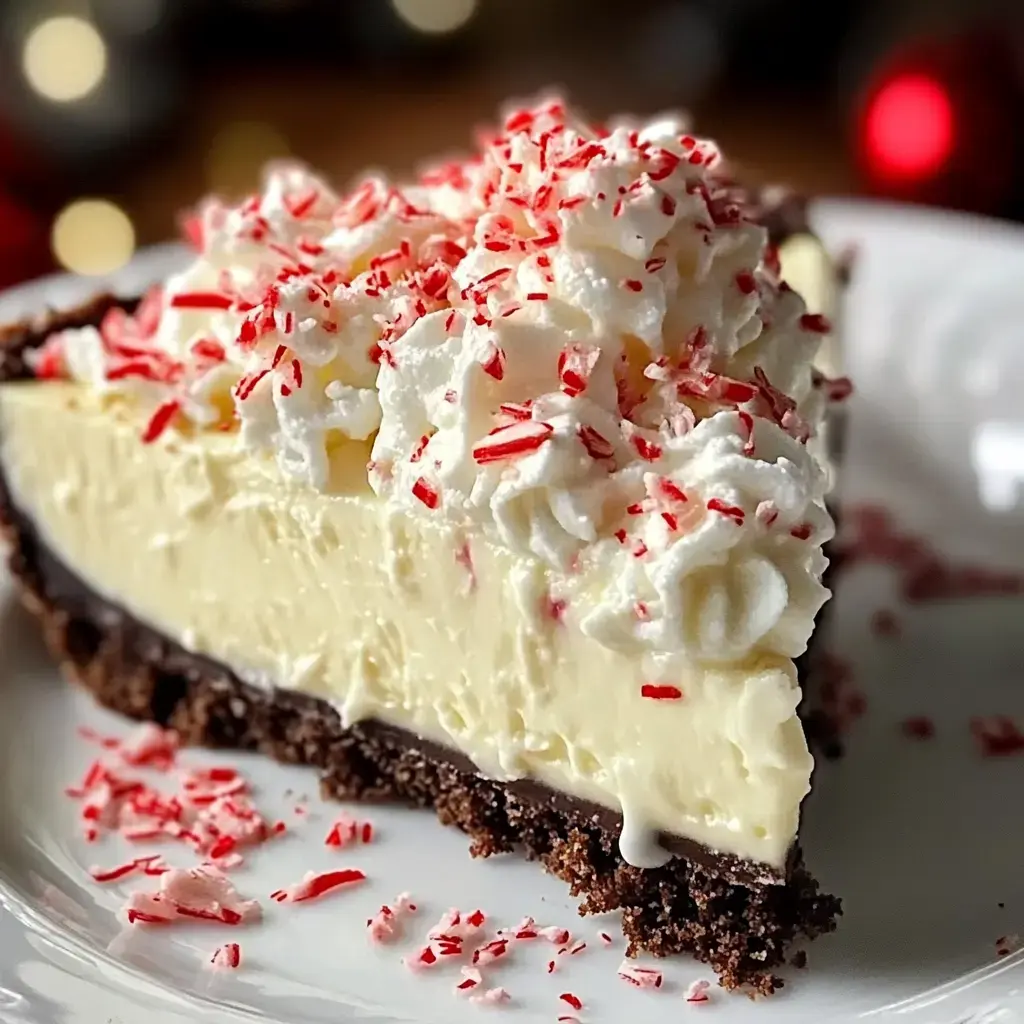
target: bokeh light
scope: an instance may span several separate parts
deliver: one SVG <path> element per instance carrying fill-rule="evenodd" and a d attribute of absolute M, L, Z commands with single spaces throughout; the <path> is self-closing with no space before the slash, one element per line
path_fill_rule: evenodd
<path fill-rule="evenodd" d="M 42 21 L 32 29 L 25 41 L 22 57 L 23 72 L 32 88 L 47 99 L 57 102 L 70 102 L 81 99 L 97 88 L 106 73 L 108 56 L 106 44 L 94 25 L 80 17 L 60 16 Z"/>
<path fill-rule="evenodd" d="M 430 34 L 443 34 L 452 32 L 462 27 L 471 19 L 478 6 L 478 0 L 391 0 L 392 5 L 400 18 L 415 30 Z"/>
<path fill-rule="evenodd" d="M 98 199 L 80 199 L 66 206 L 55 220 L 52 231 L 52 248 L 57 261 L 65 268 L 79 274 L 97 275 L 110 273 L 122 267 L 130 260 L 135 248 L 135 232 L 131 221 L 123 210 L 109 201 Z"/>
<path fill-rule="evenodd" d="M 865 142 L 868 159 L 876 171 L 887 177 L 918 179 L 930 177 L 942 168 L 952 153 L 954 142 L 954 114 L 948 91 L 940 82 L 925 74 L 905 73 L 891 78 L 880 87 L 869 103 L 865 118 Z"/>
<path fill-rule="evenodd" d="M 227 196 L 237 196 L 252 190 L 258 185 L 263 165 L 272 160 L 288 156 L 290 149 L 287 138 L 271 124 L 257 121 L 237 121 L 226 125 L 217 132 L 209 148 L 206 164 L 208 184 L 212 191 Z"/>

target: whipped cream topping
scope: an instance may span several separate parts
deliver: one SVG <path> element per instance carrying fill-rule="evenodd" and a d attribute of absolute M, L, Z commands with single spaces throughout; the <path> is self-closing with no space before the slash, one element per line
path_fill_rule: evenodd
<path fill-rule="evenodd" d="M 347 445 L 369 446 L 368 483 L 393 510 L 485 535 L 547 569 L 551 593 L 576 573 L 596 581 L 574 617 L 585 634 L 608 646 L 647 656 L 652 684 L 679 678 L 679 661 L 732 662 L 763 653 L 792 657 L 802 652 L 826 593 L 821 548 L 834 529 L 823 504 L 828 478 L 809 441 L 820 426 L 830 390 L 811 364 L 829 325 L 780 280 L 777 254 L 728 175 L 718 148 L 671 118 L 604 129 L 582 123 L 556 101 L 512 112 L 474 157 L 433 169 L 405 187 L 371 176 L 342 197 L 302 167 L 271 167 L 263 192 L 234 207 L 209 200 L 186 225 L 199 254 L 190 267 L 149 296 L 133 317 L 113 311 L 100 327 L 56 335 L 38 354 L 37 374 L 70 376 L 145 405 L 149 418 L 142 440 L 153 442 L 170 429 L 237 431 L 239 445 L 274 457 L 283 471 L 311 488 L 330 491 L 332 462 Z"/>

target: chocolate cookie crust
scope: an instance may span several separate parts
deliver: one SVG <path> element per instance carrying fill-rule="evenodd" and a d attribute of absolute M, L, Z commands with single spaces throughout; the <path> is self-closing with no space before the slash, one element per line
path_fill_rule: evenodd
<path fill-rule="evenodd" d="M 795 941 L 832 931 L 841 906 L 836 898 L 820 893 L 796 849 L 785 879 L 764 880 L 761 868 L 692 844 L 676 844 L 681 852 L 662 868 L 640 869 L 625 863 L 617 850 L 621 816 L 530 783 L 500 783 L 480 777 L 466 758 L 373 720 L 344 728 L 336 711 L 326 701 L 282 691 L 266 691 L 242 682 L 229 668 L 186 650 L 91 590 L 45 546 L 31 521 L 14 505 L 0 466 L 0 530 L 10 549 L 9 564 L 28 608 L 39 618 L 48 644 L 66 674 L 106 706 L 135 719 L 158 722 L 177 731 L 186 743 L 259 751 L 282 761 L 316 767 L 326 796 L 349 800 L 394 800 L 434 810 L 442 823 L 459 826 L 470 838 L 474 857 L 520 849 L 569 885 L 584 914 L 621 910 L 630 953 L 646 951 L 659 956 L 685 952 L 712 966 L 724 986 L 768 994 L 782 983 L 777 974 Z M 0 330 L 0 383 L 33 376 L 26 354 L 55 330 L 97 323 L 119 301 L 105 295 L 77 309 Z"/>

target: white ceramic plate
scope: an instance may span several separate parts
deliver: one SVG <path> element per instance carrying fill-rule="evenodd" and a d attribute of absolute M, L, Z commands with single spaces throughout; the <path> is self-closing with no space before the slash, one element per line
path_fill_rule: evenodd
<path fill-rule="evenodd" d="M 900 608 L 904 638 L 882 641 L 869 628 L 876 609 L 898 607 L 894 577 L 881 567 L 861 567 L 845 579 L 835 602 L 834 649 L 853 660 L 870 708 L 853 733 L 847 758 L 820 770 L 805 837 L 807 858 L 825 887 L 844 896 L 846 910 L 839 932 L 810 946 L 810 968 L 794 972 L 785 991 L 759 1005 L 714 989 L 710 1005 L 690 1006 L 682 998 L 688 982 L 711 973 L 683 959 L 665 963 L 666 984 L 659 992 L 633 991 L 615 976 L 623 946 L 615 920 L 579 919 L 563 885 L 515 858 L 471 862 L 464 838 L 425 815 L 396 809 L 369 810 L 379 841 L 341 854 L 322 845 L 331 810 L 311 795 L 308 815 L 296 816 L 294 792 L 315 794 L 311 773 L 241 757 L 265 807 L 295 824 L 294 834 L 257 852 L 235 878 L 243 893 L 263 898 L 267 920 L 236 935 L 211 926 L 123 933 L 115 916 L 125 889 L 95 886 L 86 873 L 90 863 L 115 864 L 126 853 L 113 839 L 88 847 L 79 838 L 75 806 L 61 793 L 94 753 L 74 730 L 82 722 L 113 733 L 124 726 L 60 682 L 0 576 L 0 1021 L 39 1024 L 231 1022 L 245 1020 L 450 1024 L 493 1012 L 530 1024 L 572 1012 L 557 996 L 571 990 L 584 1001 L 581 1022 L 662 1022 L 708 1013 L 723 1024 L 846 1021 L 864 1017 L 918 1024 L 1024 1021 L 1023 955 L 996 956 L 996 938 L 1024 929 L 1024 758 L 982 759 L 967 729 L 972 714 L 1024 714 L 1024 603 L 1015 599 L 988 599 Z M 831 244 L 858 243 L 862 252 L 850 301 L 849 370 L 858 383 L 844 491 L 846 502 L 879 502 L 948 555 L 978 563 L 1024 569 L 1024 310 L 1024 232 L 990 222 L 879 205 L 824 203 L 816 212 Z M 551 947 L 524 943 L 490 977 L 513 994 L 510 1007 L 477 1007 L 451 994 L 457 968 L 414 977 L 398 961 L 415 943 L 373 948 L 365 940 L 364 919 L 401 890 L 412 891 L 422 908 L 412 932 L 424 932 L 448 906 L 483 907 L 495 921 L 511 926 L 528 913 L 541 923 L 570 926 L 589 946 L 547 975 Z M 370 884 L 317 904 L 277 906 L 265 897 L 309 870 L 343 864 L 363 867 Z M 81 298 L 82 285 L 58 278 L 0 298 L 0 317 Z M 240 971 L 213 973 L 206 964 L 215 946 L 237 937 L 246 960 Z M 939 734 L 929 742 L 908 741 L 897 727 L 905 715 L 931 714 Z M 150 252 L 131 269 L 137 279 L 152 276 L 177 257 L 167 249 Z M 610 949 L 596 939 L 602 928 L 616 937 Z"/>

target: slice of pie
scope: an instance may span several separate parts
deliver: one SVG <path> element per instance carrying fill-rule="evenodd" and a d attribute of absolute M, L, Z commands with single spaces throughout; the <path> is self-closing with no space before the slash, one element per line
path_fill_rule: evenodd
<path fill-rule="evenodd" d="M 371 176 L 343 197 L 297 166 L 272 169 L 263 192 L 234 207 L 210 200 L 189 223 L 192 262 L 137 304 L 101 298 L 76 311 L 8 329 L 0 346 L 0 505 L 14 572 L 67 673 L 122 713 L 170 725 L 192 742 L 252 749 L 319 768 L 327 793 L 348 799 L 393 797 L 429 807 L 470 834 L 478 855 L 520 847 L 570 884 L 589 913 L 621 908 L 632 951 L 689 952 L 712 965 L 724 984 L 772 991 L 792 940 L 830 930 L 839 911 L 803 867 L 796 836 L 813 765 L 796 707 L 802 695 L 795 668 L 829 592 L 820 583 L 833 526 L 824 502 L 829 476 L 821 431 L 832 384 L 813 364 L 830 322 L 785 283 L 779 256 L 781 206 L 736 188 L 717 148 L 672 118 L 604 130 L 586 126 L 555 101 L 512 112 L 479 153 L 400 187 Z M 830 283 L 828 264 L 816 249 L 810 284 Z M 805 269 L 810 234 L 798 223 Z"/>

